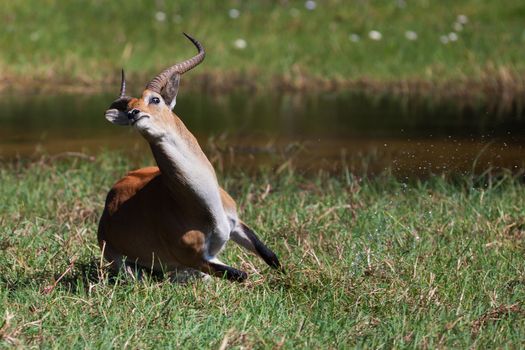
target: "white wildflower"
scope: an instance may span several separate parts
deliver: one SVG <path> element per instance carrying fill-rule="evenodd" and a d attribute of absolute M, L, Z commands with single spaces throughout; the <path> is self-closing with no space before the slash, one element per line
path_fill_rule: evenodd
<path fill-rule="evenodd" d="M 349 35 L 349 40 L 353 42 L 357 42 L 360 41 L 360 36 L 357 34 L 353 33 Z"/>
<path fill-rule="evenodd" d="M 382 35 L 379 31 L 373 30 L 369 32 L 368 35 L 371 40 L 378 41 L 382 39 Z"/>
<path fill-rule="evenodd" d="M 164 22 L 166 19 L 166 14 L 164 12 L 160 11 L 159 11 L 155 13 L 155 19 L 160 22 Z"/>
<path fill-rule="evenodd" d="M 468 19 L 466 15 L 462 15 L 462 14 L 457 16 L 457 22 L 458 22 L 464 25 L 464 24 L 468 23 Z"/>
<path fill-rule="evenodd" d="M 459 32 L 463 30 L 463 25 L 459 22 L 455 22 L 453 25 L 453 29 L 457 32 Z"/>
<path fill-rule="evenodd" d="M 409 30 L 410 31 L 406 31 L 405 34 L 406 39 L 413 41 L 417 40 L 418 36 L 416 32 Z"/>
<path fill-rule="evenodd" d="M 311 0 L 309 0 L 305 2 L 305 5 L 304 5 L 307 10 L 313 10 L 315 9 L 317 5 L 315 1 Z"/>
<path fill-rule="evenodd" d="M 449 43 L 449 39 L 447 35 L 442 35 L 441 37 L 440 35 L 440 40 L 442 44 L 447 44 Z"/>
<path fill-rule="evenodd" d="M 239 17 L 240 15 L 240 11 L 238 9 L 234 8 L 230 9 L 228 13 L 230 18 L 235 19 Z"/>
<path fill-rule="evenodd" d="M 242 50 L 246 48 L 247 47 L 247 43 L 244 39 L 240 38 L 234 41 L 234 46 L 238 49 Z"/>
<path fill-rule="evenodd" d="M 450 42 L 454 42 L 458 40 L 458 35 L 454 32 L 452 32 L 448 34 L 448 38 Z"/>

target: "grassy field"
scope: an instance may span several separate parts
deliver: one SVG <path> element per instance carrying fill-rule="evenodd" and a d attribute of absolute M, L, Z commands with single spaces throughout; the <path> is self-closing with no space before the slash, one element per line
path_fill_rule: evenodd
<path fill-rule="evenodd" d="M 306 1 L 163 1 L 147 2 L 136 0 L 127 1 L 125 5 L 118 2 L 86 1 L 1 1 L 0 11 L 4 29 L 0 35 L 0 80 L 4 88 L 19 86 L 28 89 L 49 85 L 56 89 L 58 84 L 83 88 L 93 88 L 119 79 L 119 70 L 123 65 L 131 75 L 132 84 L 142 87 L 145 80 L 170 63 L 194 54 L 194 49 L 180 33 L 185 30 L 203 42 L 208 52 L 206 62 L 194 72 L 192 84 L 221 91 L 238 87 L 305 89 L 309 90 L 348 87 L 397 94 L 407 93 L 469 95 L 473 98 L 516 98 L 524 91 L 525 51 L 525 2 L 518 0 L 509 0 L 503 5 L 495 1 L 466 0 L 460 1 L 347 1 L 337 0 L 317 1 L 314 9 L 306 9 Z"/>
<path fill-rule="evenodd" d="M 1 164 L 0 174 L 0 347 L 12 345 L 58 348 L 149 348 L 153 347 L 214 348 L 238 347 L 277 348 L 416 347 L 420 348 L 453 347 L 457 348 L 518 347 L 525 345 L 525 273 L 523 259 L 525 244 L 525 188 L 519 179 L 506 176 L 479 181 L 468 177 L 451 180 L 438 177 L 404 184 L 387 175 L 364 180 L 344 172 L 334 177 L 322 173 L 307 178 L 288 170 L 277 174 L 267 170 L 251 177 L 234 172 L 220 175 L 221 182 L 239 202 L 243 219 L 258 230 L 264 241 L 278 253 L 288 272 L 282 276 L 271 271 L 260 261 L 230 243 L 223 255 L 224 260 L 251 273 L 247 283 L 237 284 L 215 279 L 209 283 L 197 282 L 181 285 L 150 277 L 140 282 L 120 276 L 110 278 L 100 264 L 99 250 L 96 242 L 96 228 L 106 192 L 114 181 L 136 165 L 114 154 L 104 154 L 95 159 L 53 160 L 48 158 L 32 163 Z"/>

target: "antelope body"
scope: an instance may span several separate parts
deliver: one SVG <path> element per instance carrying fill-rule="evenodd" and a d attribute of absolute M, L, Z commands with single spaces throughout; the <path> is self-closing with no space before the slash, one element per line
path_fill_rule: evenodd
<path fill-rule="evenodd" d="M 215 171 L 200 147 L 196 139 L 172 110 L 175 105 L 180 76 L 200 63 L 206 55 L 201 44 L 188 35 L 184 34 L 198 48 L 198 54 L 192 58 L 172 66 L 162 72 L 149 83 L 140 98 L 131 98 L 125 94 L 126 83 L 123 70 L 120 96 L 114 101 L 106 112 L 106 119 L 117 125 L 132 125 L 148 142 L 158 166 L 139 169 L 131 172 L 117 182 L 108 193 L 104 210 L 99 225 L 98 240 L 105 258 L 116 270 L 127 262 L 156 270 L 191 270 L 239 281 L 246 279 L 248 274 L 224 264 L 216 258 L 229 239 L 261 257 L 270 267 L 279 268 L 280 264 L 276 255 L 261 242 L 253 231 L 238 218 L 235 201 L 218 185 Z"/>

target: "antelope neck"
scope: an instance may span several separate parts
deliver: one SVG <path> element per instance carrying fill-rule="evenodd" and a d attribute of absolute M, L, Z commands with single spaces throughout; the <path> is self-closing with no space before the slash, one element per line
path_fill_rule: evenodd
<path fill-rule="evenodd" d="M 203 216 L 212 220 L 211 224 L 215 225 L 224 221 L 225 214 L 220 197 L 219 188 L 214 170 L 195 139 L 180 121 L 173 130 L 169 130 L 156 142 L 149 141 L 152 152 L 163 177 L 163 180 L 173 196 L 182 205 L 183 209 L 193 216 L 199 213 Z"/>

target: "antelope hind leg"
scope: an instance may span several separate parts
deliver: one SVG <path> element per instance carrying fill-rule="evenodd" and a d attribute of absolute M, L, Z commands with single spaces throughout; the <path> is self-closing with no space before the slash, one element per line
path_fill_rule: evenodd
<path fill-rule="evenodd" d="M 241 282 L 245 281 L 248 277 L 247 273 L 224 264 L 217 259 L 213 259 L 213 261 L 204 261 L 201 268 L 202 271 L 214 276 L 218 277 L 225 278 L 230 281 Z"/>
<path fill-rule="evenodd" d="M 173 270 L 170 276 L 170 281 L 174 283 L 178 283 L 183 284 L 189 282 L 193 280 L 201 280 L 207 282 L 211 277 L 207 274 L 198 270 L 191 268 L 177 268 Z"/>

